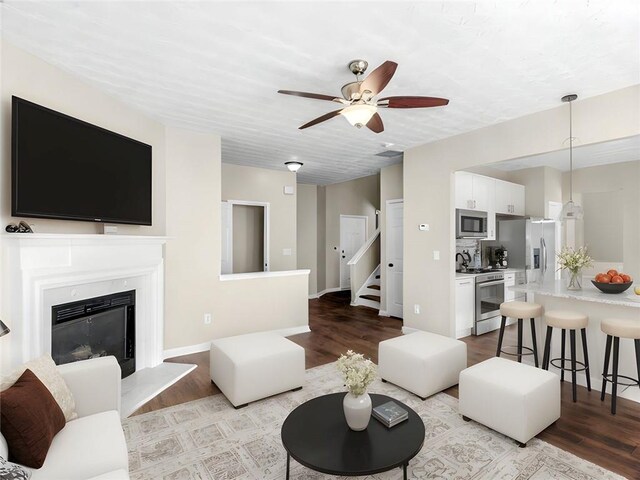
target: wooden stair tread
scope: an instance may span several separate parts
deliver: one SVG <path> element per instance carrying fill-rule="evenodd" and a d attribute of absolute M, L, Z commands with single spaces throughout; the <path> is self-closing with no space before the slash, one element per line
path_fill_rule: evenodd
<path fill-rule="evenodd" d="M 380 302 L 381 297 L 377 295 L 360 295 L 359 298 L 361 298 L 373 301 Z"/>
<path fill-rule="evenodd" d="M 380 285 L 375 285 L 375 284 L 373 285 L 367 285 L 367 288 L 375 290 L 380 290 Z"/>

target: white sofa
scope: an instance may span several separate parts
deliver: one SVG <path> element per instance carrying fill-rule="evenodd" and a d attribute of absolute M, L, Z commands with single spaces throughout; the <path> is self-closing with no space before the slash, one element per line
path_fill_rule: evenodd
<path fill-rule="evenodd" d="M 74 397 L 78 418 L 70 421 L 64 427 L 54 438 L 43 466 L 39 469 L 29 469 L 32 473 L 31 480 L 128 480 L 128 454 L 120 419 L 121 381 L 121 371 L 115 357 L 103 357 L 62 365 L 58 368 Z M 0 434 L 0 456 L 6 459 L 9 455 L 6 440 Z"/>
<path fill-rule="evenodd" d="M 219 388 L 235 408 L 240 408 L 251 402 L 291 390 L 302 388 L 305 372 L 305 352 L 303 348 L 291 341 L 274 333 L 266 332 L 241 335 L 214 340 L 211 344 L 210 357 L 210 374 L 212 382 Z"/>

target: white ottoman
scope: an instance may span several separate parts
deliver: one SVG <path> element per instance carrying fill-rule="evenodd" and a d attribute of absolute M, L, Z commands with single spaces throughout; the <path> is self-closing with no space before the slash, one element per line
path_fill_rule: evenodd
<path fill-rule="evenodd" d="M 378 372 L 383 381 L 388 381 L 413 393 L 424 399 L 447 388 L 457 384 L 460 371 L 467 367 L 467 348 L 464 342 L 436 334 L 425 332 L 416 332 L 407 335 L 379 342 L 378 358 L 379 362 Z"/>
<path fill-rule="evenodd" d="M 528 441 L 557 420 L 561 414 L 560 378 L 551 372 L 506 359 L 495 357 L 463 370 L 460 375 L 459 388 L 459 410 L 465 419 L 472 419 L 517 441 L 520 447 L 524 447 Z"/>
<path fill-rule="evenodd" d="M 304 348 L 279 335 L 271 333 L 256 333 L 224 338 L 212 341 L 210 353 L 210 371 L 211 379 L 234 406 L 238 408 L 250 402 L 290 390 L 301 388 L 304 382 L 305 362 L 305 353 Z"/>

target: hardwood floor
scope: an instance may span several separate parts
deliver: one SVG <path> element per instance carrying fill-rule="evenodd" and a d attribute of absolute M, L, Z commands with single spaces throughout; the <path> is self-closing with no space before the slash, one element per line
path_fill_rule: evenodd
<path fill-rule="evenodd" d="M 540 434 L 539 438 L 578 456 L 631 479 L 640 479 L 640 404 L 619 397 L 616 416 L 610 414 L 610 398 L 608 394 L 604 403 L 600 401 L 599 385 L 590 392 L 579 386 L 577 404 L 571 401 L 571 382 L 565 382 L 562 386 L 562 417 L 553 425 Z M 380 341 L 401 335 L 402 322 L 398 319 L 378 316 L 377 311 L 366 307 L 350 307 L 348 291 L 325 295 L 319 299 L 310 301 L 310 325 L 312 332 L 288 337 L 306 349 L 306 368 L 311 368 L 331 362 L 348 349 L 360 352 L 377 362 L 377 348 Z M 221 392 L 210 383 L 208 351 L 167 360 L 173 362 L 198 364 L 194 371 L 138 410 L 135 415 L 219 393 Z M 462 339 L 468 344 L 468 364 L 472 365 L 494 356 L 497 343 L 497 331 L 480 336 Z M 513 344 L 515 340 L 515 326 L 510 326 L 505 335 L 505 344 Z M 457 398 L 458 392 L 457 387 L 452 387 L 444 392 Z M 602 359 L 591 359 L 594 363 Z"/>

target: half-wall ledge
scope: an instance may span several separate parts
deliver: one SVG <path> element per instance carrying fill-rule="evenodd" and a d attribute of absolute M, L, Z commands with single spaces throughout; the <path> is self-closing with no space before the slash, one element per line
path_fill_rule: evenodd
<path fill-rule="evenodd" d="M 257 272 L 219 275 L 220 281 L 231 281 L 238 280 L 259 279 L 279 277 L 286 277 L 304 275 L 310 275 L 310 269 L 301 269 L 299 270 L 279 271 Z"/>

